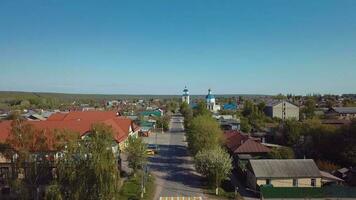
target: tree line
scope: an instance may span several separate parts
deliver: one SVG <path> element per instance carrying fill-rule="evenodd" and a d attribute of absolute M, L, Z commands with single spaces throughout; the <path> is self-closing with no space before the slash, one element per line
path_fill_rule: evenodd
<path fill-rule="evenodd" d="M 204 176 L 211 187 L 215 187 L 215 192 L 217 196 L 219 193 L 219 188 L 222 181 L 228 178 L 231 173 L 232 167 L 232 161 L 230 156 L 222 146 L 224 141 L 223 134 L 218 123 L 212 118 L 210 111 L 206 109 L 204 102 L 199 102 L 196 109 L 193 111 L 185 101 L 180 107 L 180 111 L 184 118 L 184 123 L 188 145 L 190 152 L 194 157 L 195 166 L 197 171 Z"/>

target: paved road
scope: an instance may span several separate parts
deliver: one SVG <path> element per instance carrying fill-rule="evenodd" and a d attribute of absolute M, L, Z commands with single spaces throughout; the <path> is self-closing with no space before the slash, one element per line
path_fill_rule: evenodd
<path fill-rule="evenodd" d="M 195 172 L 192 159 L 187 152 L 187 147 L 183 130 L 183 118 L 175 116 L 171 118 L 170 127 L 170 131 L 165 133 L 158 133 L 157 137 L 153 134 L 144 140 L 148 143 L 154 144 L 156 141 L 159 146 L 159 154 L 149 158 L 149 170 L 156 176 L 156 194 L 154 199 L 159 199 L 160 197 L 187 196 L 204 197 L 201 187 L 202 184 L 201 177 Z"/>

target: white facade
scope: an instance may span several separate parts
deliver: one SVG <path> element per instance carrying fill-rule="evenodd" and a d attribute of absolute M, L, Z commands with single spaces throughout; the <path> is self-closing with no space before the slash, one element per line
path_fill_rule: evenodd
<path fill-rule="evenodd" d="M 218 105 L 216 104 L 216 100 L 214 96 L 214 94 L 213 96 L 210 88 L 208 91 L 208 95 L 206 97 L 206 101 L 207 109 L 213 112 L 218 112 L 220 109 L 220 105 Z"/>
<path fill-rule="evenodd" d="M 190 103 L 190 99 L 189 92 L 186 86 L 184 90 L 183 89 L 182 102 L 186 102 L 188 105 Z"/>

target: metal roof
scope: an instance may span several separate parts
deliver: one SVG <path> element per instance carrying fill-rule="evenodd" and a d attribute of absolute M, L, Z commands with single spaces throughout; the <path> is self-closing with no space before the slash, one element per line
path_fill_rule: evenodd
<path fill-rule="evenodd" d="M 356 112 L 356 107 L 333 107 L 333 110 L 335 110 L 335 112 L 345 114 L 355 114 Z"/>
<path fill-rule="evenodd" d="M 315 163 L 312 159 L 262 159 L 258 160 L 250 160 L 250 162 L 253 172 L 257 178 L 317 178 L 321 177 L 321 173 Z"/>

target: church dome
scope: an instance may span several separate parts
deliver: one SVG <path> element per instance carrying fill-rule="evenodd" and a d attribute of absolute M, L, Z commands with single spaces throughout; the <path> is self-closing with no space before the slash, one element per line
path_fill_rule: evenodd
<path fill-rule="evenodd" d="M 183 96 L 189 96 L 189 92 L 186 86 L 183 91 Z"/>
<path fill-rule="evenodd" d="M 213 94 L 211 93 L 211 89 L 208 90 L 208 95 L 206 95 L 206 99 L 207 103 L 215 103 L 215 98 Z"/>

